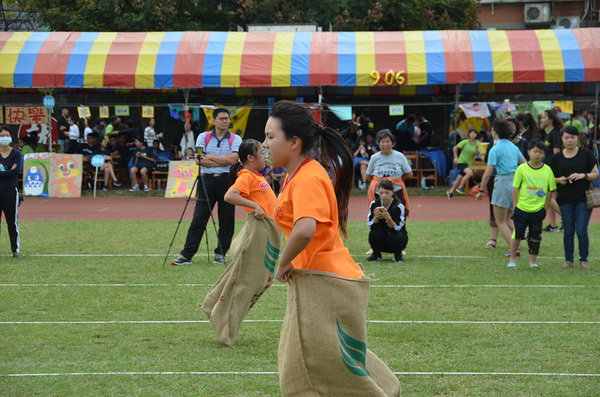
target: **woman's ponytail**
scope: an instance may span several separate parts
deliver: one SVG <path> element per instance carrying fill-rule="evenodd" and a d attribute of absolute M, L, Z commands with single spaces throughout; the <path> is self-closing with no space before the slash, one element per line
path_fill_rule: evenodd
<path fill-rule="evenodd" d="M 348 211 L 349 201 L 352 189 L 353 179 L 353 157 L 346 143 L 338 132 L 331 128 L 318 126 L 316 132 L 318 144 L 322 143 L 321 148 L 321 159 L 324 165 L 329 168 L 333 165 L 334 177 L 334 191 L 336 195 L 338 210 L 338 221 L 340 230 L 345 238 L 347 238 L 347 231 Z"/>
<path fill-rule="evenodd" d="M 237 179 L 239 170 L 241 163 L 239 159 L 232 165 L 231 166 L 229 172 L 229 182 L 233 185 Z"/>

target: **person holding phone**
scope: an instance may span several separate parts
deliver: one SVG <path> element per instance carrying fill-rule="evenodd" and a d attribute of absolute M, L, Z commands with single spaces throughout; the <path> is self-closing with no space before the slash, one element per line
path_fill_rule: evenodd
<path fill-rule="evenodd" d="M 403 262 L 402 251 L 406 248 L 408 241 L 408 235 L 406 231 L 406 209 L 395 194 L 392 182 L 388 180 L 382 180 L 378 187 L 379 191 L 379 197 L 371 203 L 368 219 L 367 223 L 370 229 L 369 236 L 369 243 L 373 251 L 372 255 L 366 260 L 370 262 L 382 260 L 381 252 L 389 252 L 394 253 L 394 262 L 399 263 Z"/>

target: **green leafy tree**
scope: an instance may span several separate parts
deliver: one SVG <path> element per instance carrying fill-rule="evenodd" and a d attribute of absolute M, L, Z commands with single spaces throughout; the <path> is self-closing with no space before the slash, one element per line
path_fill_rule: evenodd
<path fill-rule="evenodd" d="M 252 23 L 317 23 L 327 30 L 331 23 L 332 30 L 343 31 L 380 31 L 417 30 L 470 29 L 479 29 L 480 25 L 477 17 L 478 5 L 476 0 L 387 0 L 369 1 L 331 0 L 299 0 L 292 2 L 285 0 L 238 0 L 237 23 L 241 25 Z"/>
<path fill-rule="evenodd" d="M 216 0 L 69 0 L 27 0 L 21 4 L 29 14 L 36 16 L 38 24 L 46 26 L 53 31 L 172 31 L 195 30 L 230 30 L 230 13 L 225 9 L 219 6 L 220 2 Z"/>

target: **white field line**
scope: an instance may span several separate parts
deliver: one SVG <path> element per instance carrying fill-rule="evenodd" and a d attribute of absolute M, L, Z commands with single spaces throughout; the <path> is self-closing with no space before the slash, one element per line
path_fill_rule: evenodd
<path fill-rule="evenodd" d="M 54 284 L 50 283 L 0 283 L 0 288 L 5 287 L 31 288 L 34 287 L 212 287 L 212 284 L 172 284 L 162 283 L 158 284 L 146 283 L 135 284 L 109 283 L 74 283 L 70 284 L 64 283 L 58 283 Z M 475 284 L 453 285 L 372 285 L 369 288 L 413 288 L 417 289 L 422 288 L 469 288 L 473 289 L 478 288 L 598 288 L 600 285 L 479 285 Z M 287 287 L 283 284 L 273 284 L 272 287 Z"/>
<path fill-rule="evenodd" d="M 27 254 L 26 257 L 164 257 L 164 254 Z M 461 259 L 490 259 L 485 256 L 464 256 L 442 255 L 414 255 L 408 254 L 407 257 L 424 258 Z M 537 256 L 541 259 L 564 259 L 564 257 L 553 257 Z M 369 255 L 351 255 L 352 257 L 359 258 L 367 257 Z M 598 257 L 588 257 L 588 259 L 598 259 Z M 202 257 L 202 253 L 197 256 Z M 8 257 L 13 255 L 3 255 Z"/>
<path fill-rule="evenodd" d="M 472 321 L 466 320 L 462 321 L 447 320 L 449 321 L 437 320 L 428 321 L 426 320 L 367 320 L 366 323 L 379 324 L 461 324 L 484 325 L 492 324 L 493 325 L 534 325 L 538 324 L 545 325 L 563 324 L 568 325 L 600 325 L 600 321 L 492 321 Z M 107 320 L 105 321 L 100 320 L 96 321 L 1 321 L 0 325 L 76 325 L 99 324 L 198 324 L 211 323 L 207 320 Z M 279 323 L 284 320 L 261 319 L 256 320 L 244 320 L 243 323 Z"/>
<path fill-rule="evenodd" d="M 211 375 L 215 376 L 232 375 L 251 375 L 274 376 L 280 374 L 277 372 L 227 372 L 191 371 L 189 372 L 97 372 L 85 373 L 81 372 L 77 373 L 35 373 L 13 374 L 0 374 L 0 377 L 8 378 L 11 377 L 15 378 L 34 377 L 48 377 L 71 376 L 146 376 L 150 375 L 171 376 L 186 376 Z M 532 376 L 555 377 L 600 377 L 600 374 L 562 373 L 534 373 L 512 372 L 394 372 L 394 375 L 411 376 L 419 375 L 422 376 Z"/>

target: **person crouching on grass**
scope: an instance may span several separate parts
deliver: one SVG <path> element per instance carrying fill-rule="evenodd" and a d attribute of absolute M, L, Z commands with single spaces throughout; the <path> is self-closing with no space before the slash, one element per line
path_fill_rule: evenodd
<path fill-rule="evenodd" d="M 406 215 L 406 211 L 404 206 L 395 194 L 393 185 L 389 180 L 384 180 L 378 185 L 379 193 L 379 197 L 371 203 L 369 215 L 367 223 L 370 229 L 369 236 L 369 243 L 374 253 L 366 260 L 369 262 L 381 260 L 381 252 L 390 252 L 394 253 L 394 257 L 393 261 L 397 263 L 403 262 L 402 251 L 407 247 L 408 237 L 405 225 Z"/>
<path fill-rule="evenodd" d="M 518 167 L 514 177 L 512 199 L 515 206 L 515 210 L 512 218 L 514 222 L 514 230 L 512 235 L 510 251 L 510 262 L 506 267 L 510 269 L 517 269 L 516 256 L 521 240 L 525 238 L 526 228 L 529 227 L 528 239 L 529 253 L 529 266 L 534 269 L 540 269 L 536 262 L 542 236 L 542 224 L 552 197 L 552 193 L 557 187 L 552 169 L 547 165 L 542 163 L 547 151 L 545 143 L 539 140 L 534 140 L 529 145 L 528 155 L 530 159 L 527 163 L 522 164 Z"/>
<path fill-rule="evenodd" d="M 266 156 L 261 143 L 253 139 L 249 139 L 242 142 L 239 148 L 239 160 L 231 166 L 229 174 L 229 179 L 232 184 L 224 196 L 225 201 L 233 205 L 243 206 L 246 213 L 253 211 L 256 219 L 263 219 L 265 215 L 273 217 L 276 200 L 275 194 L 266 180 L 259 172 L 266 167 Z M 243 169 L 239 170 L 242 165 Z"/>

